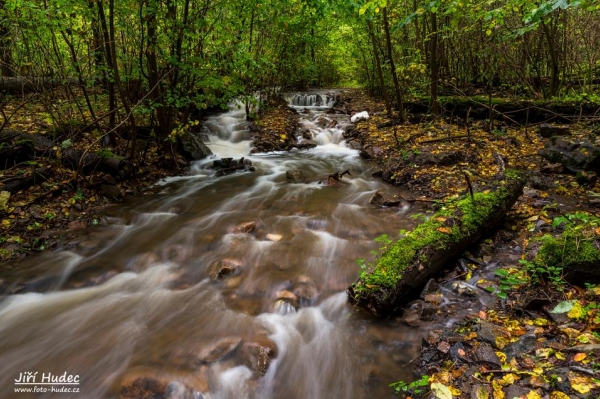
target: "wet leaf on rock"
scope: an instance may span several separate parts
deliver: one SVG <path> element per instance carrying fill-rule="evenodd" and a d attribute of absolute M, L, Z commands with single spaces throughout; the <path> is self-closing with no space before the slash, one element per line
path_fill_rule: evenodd
<path fill-rule="evenodd" d="M 563 301 L 558 304 L 551 312 L 557 314 L 566 313 L 573 309 L 574 305 L 576 301 L 572 300 L 566 300 L 568 301 Z"/>
<path fill-rule="evenodd" d="M 451 390 L 450 392 L 450 388 L 443 384 L 439 383 L 432 383 L 430 387 L 436 398 L 441 399 L 453 399 L 453 396 Z"/>

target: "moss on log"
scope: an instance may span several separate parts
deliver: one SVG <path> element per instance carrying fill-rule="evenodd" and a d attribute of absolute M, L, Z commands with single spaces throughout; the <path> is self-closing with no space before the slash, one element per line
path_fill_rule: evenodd
<path fill-rule="evenodd" d="M 417 288 L 425 284 L 428 279 L 442 268 L 451 258 L 456 257 L 485 233 L 502 221 L 521 193 L 526 180 L 520 172 L 507 171 L 504 180 L 496 182 L 494 189 L 475 194 L 473 199 L 469 196 L 446 206 L 434 214 L 430 219 L 385 248 L 382 255 L 377 259 L 373 269 L 362 275 L 360 279 L 349 287 L 347 291 L 350 302 L 378 317 L 387 317 L 399 310 L 403 298 Z"/>

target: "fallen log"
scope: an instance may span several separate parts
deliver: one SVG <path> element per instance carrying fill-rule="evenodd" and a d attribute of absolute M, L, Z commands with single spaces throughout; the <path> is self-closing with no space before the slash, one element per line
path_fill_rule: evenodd
<path fill-rule="evenodd" d="M 25 190 L 35 185 L 39 185 L 49 179 L 53 173 L 49 168 L 44 167 L 36 169 L 29 175 L 5 180 L 0 187 L 0 191 L 8 191 L 12 193 L 16 193 L 20 191 Z"/>
<path fill-rule="evenodd" d="M 54 88 L 64 86 L 76 86 L 80 85 L 78 78 L 69 77 L 65 78 L 53 77 L 45 77 L 0 77 L 0 91 L 4 91 L 13 94 L 19 94 L 33 92 L 42 92 Z"/>
<path fill-rule="evenodd" d="M 452 204 L 437 212 L 427 221 L 395 242 L 385 247 L 381 256 L 375 262 L 372 269 L 362 274 L 358 281 L 351 285 L 347 291 L 350 302 L 380 318 L 385 318 L 400 310 L 403 298 L 426 283 L 435 273 L 439 272 L 450 259 L 459 255 L 470 245 L 477 241 L 481 236 L 502 221 L 521 193 L 526 180 L 521 173 L 514 171 L 507 171 L 505 179 L 495 183 L 495 188 L 484 193 L 476 193 L 473 199 L 467 197 Z"/>
<path fill-rule="evenodd" d="M 59 158 L 64 166 L 74 170 L 78 170 L 86 174 L 96 171 L 105 172 L 113 176 L 125 179 L 131 177 L 133 170 L 130 163 L 127 159 L 105 151 L 88 152 L 71 148 L 57 150 L 55 144 L 48 138 L 42 135 L 25 133 L 12 130 L 3 130 L 0 134 L 0 168 L 11 166 L 16 163 L 33 159 L 33 156 L 55 159 Z"/>

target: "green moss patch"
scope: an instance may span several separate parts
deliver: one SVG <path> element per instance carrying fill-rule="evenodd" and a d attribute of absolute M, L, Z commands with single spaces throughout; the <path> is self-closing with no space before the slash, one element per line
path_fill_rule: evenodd
<path fill-rule="evenodd" d="M 529 246 L 528 261 L 526 265 L 535 283 L 542 277 L 560 281 L 563 277 L 568 281 L 576 284 L 600 281 L 600 218 L 584 213 L 576 213 L 558 218 L 558 222 L 565 222 L 564 230 L 561 235 L 555 236 L 548 234 L 533 240 Z"/>

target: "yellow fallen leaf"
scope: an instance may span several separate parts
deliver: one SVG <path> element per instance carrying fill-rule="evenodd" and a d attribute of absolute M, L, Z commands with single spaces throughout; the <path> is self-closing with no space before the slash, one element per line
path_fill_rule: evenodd
<path fill-rule="evenodd" d="M 532 390 L 526 396 L 527 399 L 541 399 L 541 397 L 537 392 Z"/>
<path fill-rule="evenodd" d="M 549 323 L 547 319 L 542 318 L 538 318 L 534 320 L 534 325 L 539 326 L 545 326 L 549 325 Z"/>
<path fill-rule="evenodd" d="M 562 392 L 557 391 L 553 391 L 550 395 L 550 399 L 570 399 L 568 395 L 567 395 Z"/>
<path fill-rule="evenodd" d="M 502 386 L 506 386 L 511 385 L 515 383 L 515 381 L 519 379 L 518 375 L 511 373 L 508 374 L 505 374 L 503 377 L 496 381 Z"/>
<path fill-rule="evenodd" d="M 499 359 L 502 365 L 503 364 L 506 362 L 507 357 L 505 353 L 498 351 L 495 352 Z"/>
<path fill-rule="evenodd" d="M 596 383 L 591 377 L 581 376 L 571 372 L 569 375 L 569 380 L 572 388 L 576 391 L 580 393 L 584 394 L 589 392 L 600 384 Z"/>
<path fill-rule="evenodd" d="M 586 312 L 585 310 L 579 301 L 575 301 L 575 302 L 572 309 L 567 313 L 568 317 L 574 319 L 581 319 L 585 317 L 586 316 Z"/>
<path fill-rule="evenodd" d="M 587 354 L 585 353 L 578 353 L 574 356 L 573 360 L 576 362 L 581 362 L 583 360 L 587 357 Z"/>
<path fill-rule="evenodd" d="M 559 352 L 556 352 L 555 355 L 556 358 L 560 360 L 565 360 L 566 358 L 563 353 Z"/>
<path fill-rule="evenodd" d="M 497 380 L 493 380 L 492 383 L 493 395 L 493 399 L 505 399 L 505 395 L 501 385 L 499 384 Z"/>

